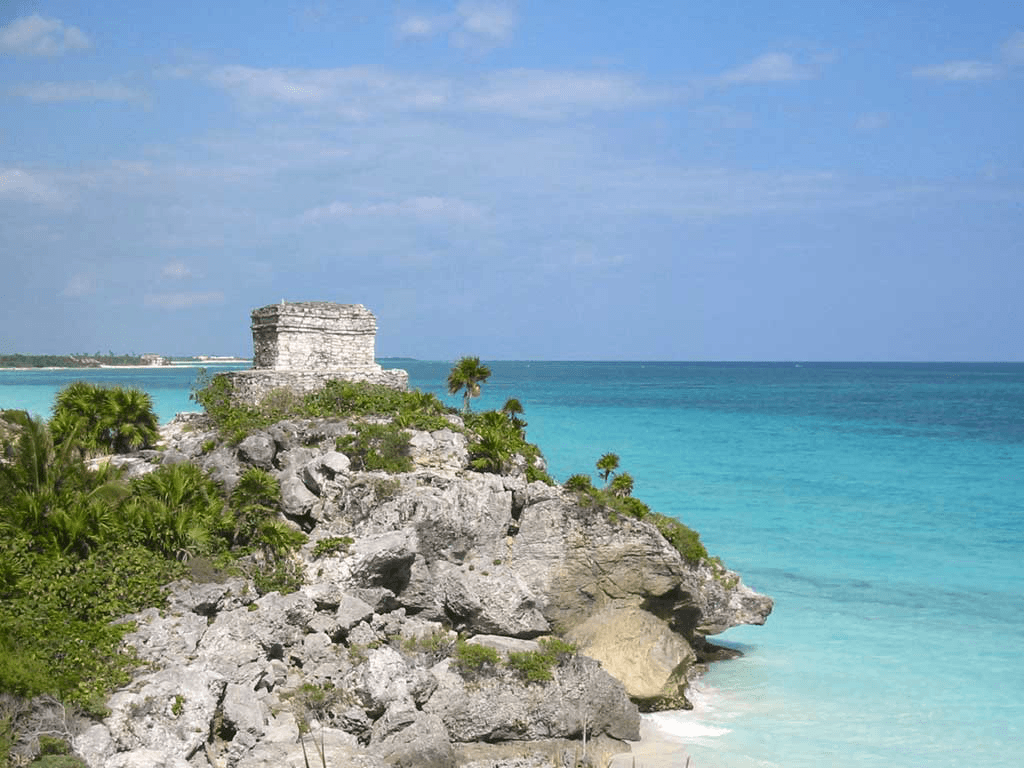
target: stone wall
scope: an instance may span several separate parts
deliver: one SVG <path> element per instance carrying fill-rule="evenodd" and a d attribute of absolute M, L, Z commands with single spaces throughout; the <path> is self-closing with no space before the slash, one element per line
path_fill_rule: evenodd
<path fill-rule="evenodd" d="M 330 380 L 364 381 L 404 390 L 408 388 L 408 373 L 399 369 L 384 370 L 375 361 L 376 318 L 364 305 L 346 305 L 327 302 L 282 302 L 252 311 L 253 370 L 221 374 L 232 382 L 234 402 L 242 404 L 257 404 L 271 391 L 284 388 L 300 394 L 317 390 Z"/>
<path fill-rule="evenodd" d="M 269 305 L 252 311 L 252 327 L 255 369 L 286 370 L 380 370 L 375 360 L 376 319 L 372 313 L 362 305 L 346 305 L 323 302 L 304 302 Z"/>
<path fill-rule="evenodd" d="M 237 403 L 257 404 L 270 392 L 277 389 L 287 389 L 298 394 L 304 394 L 318 390 L 331 380 L 364 381 L 401 390 L 408 389 L 408 373 L 400 369 L 383 369 L 378 366 L 376 372 L 324 371 L 277 371 L 259 370 L 239 371 L 219 374 L 230 378 L 233 388 L 232 398 Z"/>

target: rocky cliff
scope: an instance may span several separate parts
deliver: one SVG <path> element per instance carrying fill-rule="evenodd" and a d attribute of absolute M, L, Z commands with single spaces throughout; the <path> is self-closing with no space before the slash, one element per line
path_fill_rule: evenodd
<path fill-rule="evenodd" d="M 568 765 L 581 760 L 598 766 L 638 735 L 639 709 L 686 707 L 685 686 L 696 665 L 715 654 L 703 637 L 742 623 L 763 623 L 773 604 L 717 563 L 687 561 L 646 521 L 617 516 L 560 487 L 527 482 L 524 472 L 500 475 L 469 471 L 468 445 L 455 416 L 451 429 L 411 433 L 413 471 L 397 474 L 354 471 L 347 456 L 335 450 L 336 440 L 352 430 L 345 420 L 283 421 L 233 446 L 219 442 L 204 416 L 184 414 L 163 429 L 164 450 L 123 461 L 130 472 L 144 472 L 156 462 L 194 461 L 230 488 L 250 465 L 266 469 L 279 478 L 285 517 L 309 535 L 296 560 L 304 581 L 296 593 L 258 595 L 246 579 L 174 584 L 168 609 L 143 612 L 129 641 L 145 664 L 133 682 L 110 700 L 111 715 L 76 739 L 76 749 L 93 766 L 252 766 L 429 766 Z M 545 639 L 554 636 L 574 643 L 579 652 Z"/>

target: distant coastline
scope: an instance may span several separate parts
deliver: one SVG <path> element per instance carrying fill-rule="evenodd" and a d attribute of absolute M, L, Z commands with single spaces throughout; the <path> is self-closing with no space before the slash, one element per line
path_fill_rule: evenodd
<path fill-rule="evenodd" d="M 200 367 L 222 365 L 234 365 L 250 363 L 250 359 L 228 356 L 214 356 L 204 355 L 176 358 L 150 354 L 142 355 L 36 355 L 11 354 L 0 356 L 0 370 L 6 371 L 25 370 L 75 370 L 167 368 L 174 367 Z"/>

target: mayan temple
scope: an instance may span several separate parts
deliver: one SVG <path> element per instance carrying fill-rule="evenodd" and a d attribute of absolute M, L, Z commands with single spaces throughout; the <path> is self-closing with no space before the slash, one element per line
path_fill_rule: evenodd
<path fill-rule="evenodd" d="M 299 393 L 315 391 L 332 379 L 370 382 L 404 390 L 408 387 L 408 372 L 398 369 L 383 369 L 375 360 L 376 317 L 364 305 L 323 302 L 283 302 L 252 310 L 253 366 L 251 370 L 223 374 L 232 380 L 235 401 L 256 404 L 272 390 L 283 388 Z"/>

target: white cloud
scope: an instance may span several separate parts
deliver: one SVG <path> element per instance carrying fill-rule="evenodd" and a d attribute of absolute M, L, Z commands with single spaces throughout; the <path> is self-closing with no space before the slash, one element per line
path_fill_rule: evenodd
<path fill-rule="evenodd" d="M 467 102 L 468 106 L 484 111 L 534 118 L 556 118 L 583 111 L 613 110 L 670 98 L 674 94 L 649 88 L 631 78 L 616 74 L 556 72 L 517 69 L 498 72 L 487 77 L 484 84 L 469 95 Z"/>
<path fill-rule="evenodd" d="M 60 194 L 55 187 L 34 175 L 20 169 L 0 167 L 0 198 L 40 203 L 57 203 L 61 198 Z"/>
<path fill-rule="evenodd" d="M 82 81 L 84 82 L 46 82 L 17 86 L 14 92 L 31 101 L 39 103 L 51 103 L 77 101 L 135 101 L 145 99 L 145 93 L 114 82 Z"/>
<path fill-rule="evenodd" d="M 174 261 L 164 265 L 161 271 L 162 276 L 173 279 L 183 279 L 192 276 L 192 271 L 187 265 L 180 261 Z"/>
<path fill-rule="evenodd" d="M 745 65 L 725 72 L 718 76 L 718 82 L 726 84 L 757 83 L 771 83 L 795 81 L 811 79 L 817 76 L 817 71 L 812 68 L 798 64 L 790 54 L 773 52 L 760 55 Z"/>
<path fill-rule="evenodd" d="M 239 66 L 220 67 L 209 74 L 209 81 L 244 100 L 257 103 L 275 103 L 330 110 L 349 118 L 360 119 L 378 111 L 410 108 L 430 109 L 442 106 L 450 100 L 449 85 L 445 80 L 398 76 L 360 67 L 310 70 L 262 69 Z"/>
<path fill-rule="evenodd" d="M 71 277 L 61 293 L 62 296 L 69 297 L 80 297 L 91 294 L 95 291 L 95 284 L 92 276 L 79 274 Z"/>
<path fill-rule="evenodd" d="M 91 45 L 89 38 L 77 27 L 69 26 L 56 19 L 47 19 L 36 14 L 31 16 L 19 18 L 0 28 L 0 53 L 8 53 L 43 56 L 56 56 L 72 50 L 88 49 Z"/>
<path fill-rule="evenodd" d="M 224 294 L 219 291 L 209 291 L 205 292 L 188 292 L 153 294 L 147 294 L 144 298 L 144 305 L 167 309 L 182 309 L 199 305 L 220 303 L 224 301 Z"/>
<path fill-rule="evenodd" d="M 307 221 L 315 221 L 372 216 L 412 216 L 425 219 L 471 219 L 480 218 L 484 211 L 477 205 L 460 199 L 435 196 L 420 196 L 407 199 L 403 201 L 358 205 L 337 201 L 308 210 L 302 214 L 300 218 Z"/>
<path fill-rule="evenodd" d="M 947 62 L 942 64 L 915 69 L 912 73 L 914 77 L 926 79 L 954 82 L 967 82 L 993 79 L 999 77 L 1001 73 L 1000 68 L 990 62 L 977 60 L 964 60 Z"/>
<path fill-rule="evenodd" d="M 459 47 L 468 48 L 482 48 L 486 49 L 506 44 L 510 41 L 518 22 L 514 7 L 506 3 L 488 2 L 480 2 L 473 0 L 465 0 L 457 6 L 456 12 L 459 20 L 453 33 L 452 42 Z"/>
<path fill-rule="evenodd" d="M 448 33 L 450 42 L 457 47 L 484 51 L 509 43 L 518 24 L 518 15 L 513 4 L 506 2 L 485 2 L 478 0 L 465 0 L 457 5 L 453 13 L 430 15 L 413 14 L 400 20 L 397 29 L 398 36 L 403 39 L 416 38 L 422 39 Z"/>

